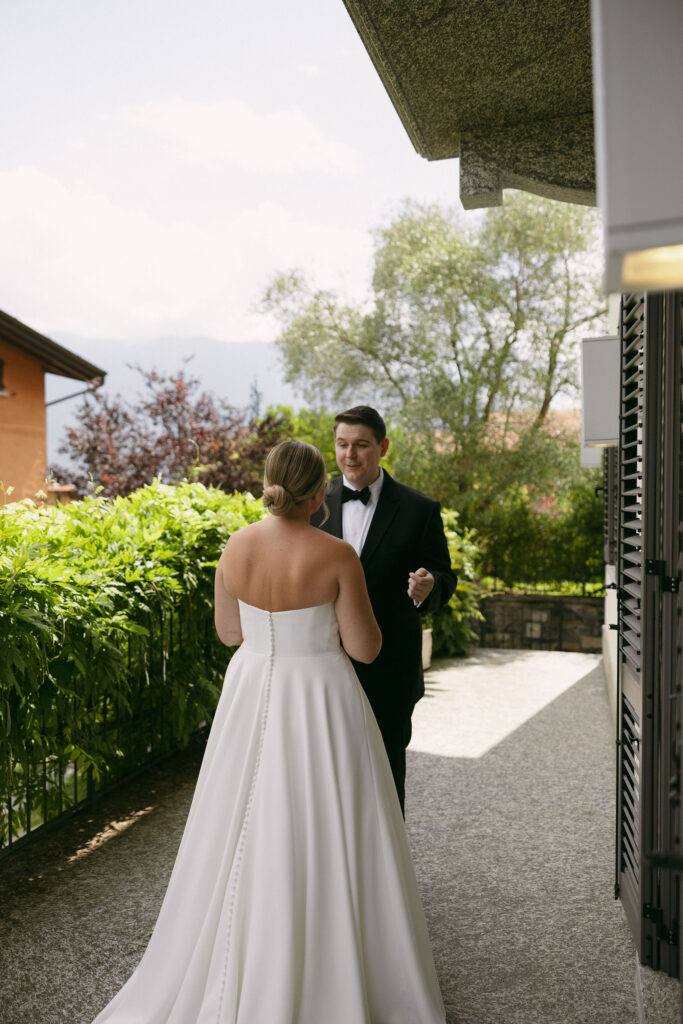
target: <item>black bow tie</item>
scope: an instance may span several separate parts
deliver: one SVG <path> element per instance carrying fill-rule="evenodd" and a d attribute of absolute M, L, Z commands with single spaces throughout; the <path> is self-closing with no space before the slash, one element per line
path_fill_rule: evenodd
<path fill-rule="evenodd" d="M 344 484 L 342 487 L 342 504 L 348 501 L 359 500 L 366 506 L 370 498 L 370 490 L 368 486 L 365 486 L 362 490 L 357 490 L 349 488 Z"/>

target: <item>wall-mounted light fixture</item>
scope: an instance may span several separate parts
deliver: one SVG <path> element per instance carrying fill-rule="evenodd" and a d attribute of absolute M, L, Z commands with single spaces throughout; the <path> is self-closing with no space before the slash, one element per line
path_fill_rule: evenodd
<path fill-rule="evenodd" d="M 607 291 L 676 289 L 683 287 L 683 132 L 680 125 L 683 106 L 683 1 L 671 0 L 592 0 L 593 70 L 598 203 L 603 213 Z"/>
<path fill-rule="evenodd" d="M 683 286 L 683 244 L 625 253 L 622 265 L 622 287 L 626 290 L 638 290 L 675 289 Z"/>

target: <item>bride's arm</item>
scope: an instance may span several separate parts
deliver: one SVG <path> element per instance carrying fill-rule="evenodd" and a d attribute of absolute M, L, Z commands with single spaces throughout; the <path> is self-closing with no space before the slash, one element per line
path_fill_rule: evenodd
<path fill-rule="evenodd" d="M 221 557 L 216 568 L 215 583 L 215 623 L 217 632 L 221 641 L 228 646 L 235 646 L 241 644 L 243 639 L 238 601 L 226 588 L 223 577 L 223 557 Z"/>
<path fill-rule="evenodd" d="M 345 650 L 354 660 L 369 664 L 377 657 L 382 645 L 382 637 L 371 606 L 360 560 L 351 546 L 345 543 L 339 562 L 339 591 L 335 607 L 342 642 Z"/>

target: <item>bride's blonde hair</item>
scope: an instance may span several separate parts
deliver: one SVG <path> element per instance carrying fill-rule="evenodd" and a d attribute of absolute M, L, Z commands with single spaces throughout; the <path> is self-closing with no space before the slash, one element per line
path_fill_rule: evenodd
<path fill-rule="evenodd" d="M 265 463 L 264 476 L 263 505 L 275 516 L 287 516 L 295 506 L 313 497 L 327 482 L 327 472 L 323 456 L 317 448 L 307 443 L 295 441 L 287 441 L 279 444 L 270 451 Z"/>

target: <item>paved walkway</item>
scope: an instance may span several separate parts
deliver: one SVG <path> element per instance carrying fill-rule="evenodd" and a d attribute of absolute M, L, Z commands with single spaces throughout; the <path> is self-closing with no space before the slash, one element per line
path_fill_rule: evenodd
<path fill-rule="evenodd" d="M 614 739 L 602 671 L 597 656 L 584 654 L 483 650 L 465 661 L 442 662 L 428 674 L 428 694 L 416 711 L 407 813 L 415 858 L 450 1024 L 634 1024 L 638 1020 L 635 981 L 635 954 L 621 906 L 614 898 Z"/>
<path fill-rule="evenodd" d="M 428 674 L 428 694 L 416 709 L 414 737 L 409 754 L 408 826 L 450 1024 L 636 1024 L 635 955 L 620 904 L 613 900 L 614 742 L 601 670 L 594 655 L 486 650 L 465 661 L 439 662 Z M 201 752 L 193 748 L 174 762 L 107 798 L 92 815 L 83 815 L 0 865 L 0 914 L 2 918 L 0 1024 L 88 1024 L 130 973 L 142 953 L 158 910 L 190 801 Z"/>

